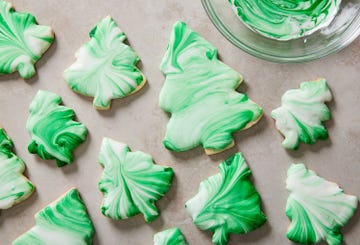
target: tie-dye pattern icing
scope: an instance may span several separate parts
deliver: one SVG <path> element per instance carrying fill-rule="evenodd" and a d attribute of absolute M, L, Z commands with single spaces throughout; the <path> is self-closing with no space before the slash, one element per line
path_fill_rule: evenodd
<path fill-rule="evenodd" d="M 17 71 L 21 77 L 27 79 L 31 77 L 35 74 L 35 63 L 40 59 L 42 55 L 51 45 L 54 39 L 54 35 L 52 29 L 47 26 L 37 25 L 35 17 L 28 13 L 23 13 L 15 12 L 10 3 L 0 0 L 0 73 L 7 74 Z"/>
<path fill-rule="evenodd" d="M 14 154 L 12 150 L 14 146 L 12 140 L 8 136 L 3 128 L 0 127 L 0 210 L 9 208 L 16 204 L 21 202 L 28 198 L 32 194 L 34 190 L 34 185 L 22 174 L 25 170 L 25 163 L 18 156 Z"/>
<path fill-rule="evenodd" d="M 131 152 L 127 145 L 104 137 L 99 155 L 99 163 L 104 167 L 104 171 L 99 182 L 99 190 L 104 193 L 104 197 L 101 209 L 103 214 L 113 219 L 118 220 L 124 219 L 142 213 L 146 222 L 150 222 L 159 216 L 159 212 L 154 203 L 163 197 L 170 187 L 173 175 L 173 170 L 169 167 L 165 167 L 154 164 L 153 160 L 151 156 L 142 152 Z"/>
<path fill-rule="evenodd" d="M 49 245 L 91 245 L 93 240 L 94 230 L 92 223 L 87 213 L 87 210 L 76 189 L 72 189 L 58 200 L 45 207 L 35 215 L 36 225 L 28 231 L 13 241 L 13 245 L 32 245 L 36 244 Z"/>
<path fill-rule="evenodd" d="M 328 139 L 328 132 L 322 122 L 331 119 L 331 113 L 325 103 L 331 100 L 332 96 L 325 79 L 321 78 L 317 80 L 301 83 L 300 88 L 287 91 L 282 97 L 282 102 L 280 107 L 272 111 L 271 116 L 276 120 L 276 128 L 284 135 L 285 139 L 282 143 L 283 147 L 289 149 L 295 149 L 299 147 L 299 142 L 303 142 L 307 144 L 314 144 L 317 139 Z"/>
<path fill-rule="evenodd" d="M 188 243 L 186 241 L 179 228 L 172 228 L 156 233 L 154 236 L 154 245 L 188 245 Z"/>
<path fill-rule="evenodd" d="M 139 58 L 133 49 L 124 43 L 126 36 L 119 28 L 110 16 L 106 16 L 90 33 L 91 40 L 80 48 L 76 54 L 77 61 L 64 71 L 64 77 L 70 87 L 76 92 L 86 96 L 94 97 L 93 104 L 94 108 L 102 110 L 106 110 L 110 107 L 112 99 L 121 98 L 125 97 L 137 91 L 145 84 L 146 80 L 144 76 L 136 66 Z"/>
<path fill-rule="evenodd" d="M 62 101 L 60 96 L 51 92 L 40 90 L 36 95 L 30 105 L 30 113 L 26 127 L 32 139 L 28 146 L 29 153 L 37 154 L 41 159 L 55 159 L 58 167 L 61 167 L 71 163 L 73 159 L 72 151 L 79 145 L 85 141 L 87 134 L 87 129 L 82 123 L 74 121 L 75 115 L 74 111 L 67 107 L 60 105 Z"/>
<path fill-rule="evenodd" d="M 287 202 L 286 209 L 286 215 L 290 218 L 292 222 L 288 229 L 287 236 L 292 241 L 303 244 L 310 244 L 317 243 L 321 241 L 325 241 L 330 245 L 340 245 L 343 239 L 340 230 L 355 213 L 358 203 L 357 197 L 350 195 L 344 194 L 342 189 L 335 184 L 317 176 L 315 172 L 309 170 L 302 164 L 292 164 L 288 171 L 287 176 L 286 187 L 290 192 Z"/>
<path fill-rule="evenodd" d="M 235 91 L 243 79 L 237 72 L 218 60 L 216 48 L 182 22 L 177 22 L 174 26 L 166 53 L 160 66 L 161 71 L 166 75 L 166 80 L 160 93 L 159 102 L 161 109 L 172 114 L 166 129 L 166 133 L 163 143 L 167 149 L 179 152 L 188 150 L 202 145 L 207 154 L 214 154 L 231 147 L 234 143 L 232 135 L 235 131 L 245 130 L 257 122 L 261 117 L 263 112 L 261 108 L 244 94 Z"/>
<path fill-rule="evenodd" d="M 230 233 L 238 233 L 240 234 L 247 233 L 263 225 L 266 220 L 265 214 L 261 211 L 260 202 L 260 197 L 257 191 L 249 179 L 251 172 L 240 152 L 232 156 L 219 165 L 220 173 L 216 174 L 201 182 L 198 194 L 191 199 L 186 204 L 186 209 L 192 218 L 195 225 L 202 230 L 209 230 L 214 232 L 212 239 L 213 243 L 219 245 L 227 244 Z"/>

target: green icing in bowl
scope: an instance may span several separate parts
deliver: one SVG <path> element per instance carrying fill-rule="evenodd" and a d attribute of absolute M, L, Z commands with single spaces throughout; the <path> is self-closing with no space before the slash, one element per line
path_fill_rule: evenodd
<path fill-rule="evenodd" d="M 245 0 L 229 0 L 235 12 L 246 26 L 262 35 L 273 39 L 282 40 L 289 40 L 309 35 L 318 30 L 329 25 L 338 12 L 341 0 L 294 0 L 290 1 L 284 0 L 257 0 L 253 1 Z"/>

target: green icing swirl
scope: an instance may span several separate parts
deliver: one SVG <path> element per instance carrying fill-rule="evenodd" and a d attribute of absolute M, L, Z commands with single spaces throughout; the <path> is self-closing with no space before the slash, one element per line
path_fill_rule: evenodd
<path fill-rule="evenodd" d="M 251 172 L 240 152 L 232 156 L 219 165 L 220 173 L 216 174 L 201 182 L 198 194 L 191 199 L 186 204 L 186 209 L 192 218 L 195 225 L 202 230 L 209 230 L 215 232 L 212 239 L 214 244 L 227 244 L 230 233 L 239 233 L 241 234 L 249 232 L 263 225 L 266 220 L 265 214 L 261 211 L 260 204 L 260 196 L 249 179 Z"/>
<path fill-rule="evenodd" d="M 287 202 L 286 209 L 286 214 L 292 222 L 288 229 L 287 236 L 292 241 L 303 244 L 313 244 L 321 241 L 325 241 L 330 245 L 338 245 L 342 243 L 342 237 L 340 230 L 354 214 L 357 207 L 358 201 L 357 197 L 344 194 L 342 189 L 335 184 L 317 176 L 315 172 L 309 170 L 302 164 L 292 164 L 288 171 L 288 177 L 286 183 L 286 187 L 290 192 Z"/>
<path fill-rule="evenodd" d="M 85 141 L 87 134 L 87 128 L 82 124 L 71 119 L 75 119 L 75 114 L 73 110 L 64 106 L 59 105 L 62 101 L 61 97 L 56 94 L 47 91 L 39 90 L 30 105 L 30 113 L 26 127 L 32 139 L 28 147 L 29 153 L 38 154 L 41 159 L 55 159 L 58 167 L 61 167 L 72 162 L 73 158 L 72 151 L 80 144 Z"/>
<path fill-rule="evenodd" d="M 142 213 L 146 222 L 150 222 L 160 215 L 154 203 L 163 197 L 170 187 L 173 175 L 173 168 L 155 165 L 151 156 L 142 152 L 130 152 L 128 145 L 104 137 L 99 155 L 99 164 L 104 167 L 104 171 L 99 182 L 99 190 L 104 193 L 104 197 L 101 210 L 104 215 L 116 220 L 124 219 Z"/>
<path fill-rule="evenodd" d="M 322 122 L 331 119 L 331 114 L 325 103 L 332 99 L 331 93 L 324 78 L 319 79 L 314 81 L 304 82 L 300 84 L 300 89 L 293 89 L 286 92 L 282 97 L 282 103 L 280 107 L 272 111 L 271 115 L 276 121 L 276 126 L 283 136 L 284 135 L 285 139 L 282 143 L 283 147 L 289 149 L 294 149 L 298 148 L 299 142 L 303 142 L 307 144 L 314 144 L 317 139 L 328 139 L 328 133 Z"/>
<path fill-rule="evenodd" d="M 35 69 L 34 64 L 40 59 L 42 54 L 47 50 L 54 40 L 54 35 L 50 27 L 36 24 L 36 20 L 34 16 L 28 13 L 19 13 L 15 12 L 10 3 L 0 0 L 0 73 L 6 74 L 18 71 L 21 77 L 27 79 L 31 77 L 35 74 Z"/>
<path fill-rule="evenodd" d="M 112 99 L 121 98 L 125 97 L 139 90 L 145 83 L 146 79 L 136 65 L 139 59 L 134 50 L 129 46 L 124 43 L 126 36 L 119 28 L 110 16 L 106 16 L 90 33 L 90 41 L 81 47 L 76 54 L 77 59 L 75 63 L 65 70 L 64 77 L 70 87 L 76 92 L 86 96 L 94 97 L 93 106 L 97 109 L 109 109 Z"/>
<path fill-rule="evenodd" d="M 154 236 L 154 245 L 188 245 L 188 243 L 186 241 L 179 228 L 172 228 L 156 233 Z"/>
<path fill-rule="evenodd" d="M 25 163 L 17 156 L 12 152 L 13 144 L 12 140 L 8 137 L 4 129 L 0 127 L 0 209 L 6 209 L 11 207 L 16 204 L 21 202 L 28 198 L 34 191 L 34 186 L 26 177 L 22 175 L 25 170 Z"/>
<path fill-rule="evenodd" d="M 79 195 L 78 191 L 74 188 L 68 192 L 60 199 L 49 205 L 44 208 L 35 215 L 36 225 L 28 231 L 16 239 L 12 244 L 15 245 L 32 245 L 37 244 L 45 245 L 49 244 L 54 245 L 60 245 L 64 244 L 69 245 L 91 245 L 94 233 L 94 229 L 91 221 L 87 213 L 86 207 Z"/>
<path fill-rule="evenodd" d="M 258 121 L 262 115 L 262 109 L 245 95 L 235 91 L 243 79 L 239 74 L 217 59 L 217 49 L 182 22 L 177 22 L 174 26 L 166 53 L 160 66 L 161 71 L 167 76 L 160 94 L 159 103 L 163 110 L 171 113 L 171 117 L 167 126 L 164 144 L 167 149 L 180 152 L 202 145 L 208 154 L 217 153 L 230 147 L 234 144 L 232 136 L 233 132 L 246 129 Z"/>
<path fill-rule="evenodd" d="M 257 0 L 253 1 L 245 0 L 229 0 L 235 12 L 243 23 L 251 29 L 267 37 L 280 40 L 288 40 L 297 38 L 308 35 L 316 31 L 329 25 L 338 12 L 341 0 L 297 0 L 293 1 L 283 0 Z"/>

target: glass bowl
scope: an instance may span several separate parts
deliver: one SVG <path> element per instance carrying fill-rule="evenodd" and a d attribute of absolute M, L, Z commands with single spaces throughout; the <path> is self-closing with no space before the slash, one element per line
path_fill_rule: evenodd
<path fill-rule="evenodd" d="M 202 4 L 209 17 L 219 31 L 231 42 L 236 46 L 248 53 L 259 58 L 273 62 L 288 63 L 297 63 L 315 60 L 338 51 L 350 44 L 360 33 L 360 0 L 343 0 L 338 13 L 329 26 L 323 29 L 319 30 L 308 36 L 287 41 L 279 41 L 265 37 L 251 30 L 243 24 L 233 10 L 228 0 L 202 0 Z"/>

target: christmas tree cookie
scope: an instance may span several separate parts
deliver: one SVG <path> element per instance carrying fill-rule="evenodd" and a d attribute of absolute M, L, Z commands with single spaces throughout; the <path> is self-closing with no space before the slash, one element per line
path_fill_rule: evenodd
<path fill-rule="evenodd" d="M 77 61 L 64 71 L 64 77 L 69 86 L 76 92 L 86 96 L 94 97 L 93 105 L 96 109 L 105 110 L 110 108 L 112 98 L 113 99 L 125 97 L 139 90 L 145 84 L 146 80 L 144 76 L 136 66 L 139 58 L 135 52 L 131 47 L 124 43 L 126 36 L 119 28 L 110 16 L 107 16 L 96 26 L 90 32 L 90 41 L 81 47 L 76 54 Z"/>
<path fill-rule="evenodd" d="M 154 245 L 188 245 L 179 228 L 170 228 L 172 229 L 168 229 L 161 232 L 156 233 L 154 236 Z"/>
<path fill-rule="evenodd" d="M 28 147 L 30 153 L 36 154 L 43 159 L 55 159 L 58 167 L 61 167 L 72 162 L 73 158 L 72 151 L 80 144 L 85 141 L 87 134 L 87 128 L 82 124 L 73 120 L 75 117 L 75 112 L 71 109 L 60 105 L 62 101 L 61 97 L 54 93 L 46 91 L 40 90 L 36 95 L 30 105 L 30 113 L 26 127 L 32 139 Z"/>
<path fill-rule="evenodd" d="M 246 233 L 258 228 L 266 222 L 266 215 L 261 211 L 260 204 L 260 196 L 249 179 L 251 172 L 241 154 L 237 153 L 221 163 L 219 167 L 220 173 L 216 174 L 201 182 L 198 194 L 191 199 L 186 204 L 186 209 L 192 218 L 195 225 L 202 230 L 207 230 L 215 232 L 212 239 L 214 244 L 227 244 L 230 233 L 237 233 L 241 234 Z"/>
<path fill-rule="evenodd" d="M 5 74 L 13 73 L 13 72 L 18 71 L 21 77 L 27 79 L 31 77 L 35 74 L 35 63 L 40 59 L 42 55 L 51 45 L 54 39 L 54 35 L 51 28 L 47 26 L 37 25 L 35 17 L 28 13 L 21 13 L 15 12 L 11 4 L 5 1 L 0 0 L 0 14 L 1 18 L 0 25 L 0 73 Z"/>
<path fill-rule="evenodd" d="M 202 145 L 207 154 L 213 154 L 224 150 L 233 146 L 234 142 L 232 136 L 233 132 L 247 129 L 258 121 L 263 113 L 262 109 L 245 95 L 234 91 L 242 81 L 242 77 L 228 66 L 218 60 L 216 48 L 203 38 L 189 28 L 182 22 L 177 22 L 174 26 L 166 53 L 160 66 L 161 71 L 167 76 L 160 94 L 159 102 L 161 109 L 172 114 L 166 130 L 166 134 L 163 143 L 167 149 L 178 152 L 188 150 Z"/>
<path fill-rule="evenodd" d="M 342 237 L 340 230 L 348 221 L 353 215 L 357 207 L 358 201 L 357 197 L 344 194 L 342 189 L 339 188 L 337 184 L 325 180 L 316 175 L 316 173 L 308 169 L 302 164 L 292 164 L 288 171 L 288 175 L 286 183 L 286 187 L 290 192 L 287 202 L 286 209 L 286 215 L 291 219 L 292 223 L 288 229 L 287 236 L 292 241 L 303 244 L 310 244 L 317 243 L 321 241 L 325 241 L 331 245 L 338 245 L 342 243 Z"/>
<path fill-rule="evenodd" d="M 94 229 L 91 221 L 87 213 L 87 210 L 76 189 L 72 189 L 66 193 L 63 197 L 47 206 L 35 215 L 36 225 L 28 231 L 13 241 L 13 245 L 25 245 L 44 244 L 58 245 L 62 244 L 73 245 L 91 245 L 94 233 Z"/>
<path fill-rule="evenodd" d="M 9 208 L 16 204 L 21 202 L 28 198 L 32 194 L 34 190 L 34 185 L 22 174 L 25 170 L 25 163 L 17 156 L 12 152 L 13 144 L 12 140 L 8 137 L 4 129 L 0 127 L 0 210 Z"/>
<path fill-rule="evenodd" d="M 314 81 L 304 82 L 300 84 L 300 89 L 293 89 L 286 92 L 282 97 L 282 103 L 280 107 L 272 111 L 271 115 L 276 121 L 276 126 L 283 136 L 284 135 L 285 139 L 282 143 L 283 147 L 289 149 L 294 149 L 298 148 L 299 142 L 303 142 L 307 144 L 314 144 L 317 139 L 328 139 L 328 133 L 322 122 L 331 119 L 331 114 L 325 103 L 332 99 L 331 93 L 324 78 L 321 78 Z"/>
<path fill-rule="evenodd" d="M 104 138 L 102 144 L 99 156 L 99 164 L 105 168 L 99 183 L 99 190 L 104 193 L 104 198 L 101 210 L 104 215 L 116 220 L 124 219 L 142 213 L 146 222 L 150 222 L 160 215 L 154 203 L 163 197 L 170 187 L 173 175 L 173 168 L 155 165 L 151 156 L 142 152 L 131 152 L 127 145 L 108 138 Z"/>

